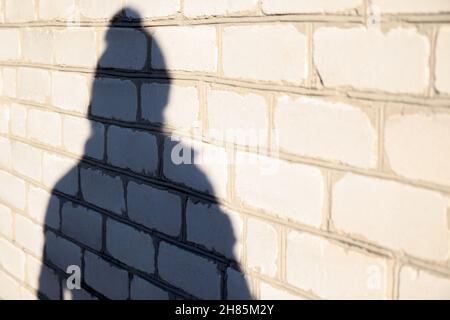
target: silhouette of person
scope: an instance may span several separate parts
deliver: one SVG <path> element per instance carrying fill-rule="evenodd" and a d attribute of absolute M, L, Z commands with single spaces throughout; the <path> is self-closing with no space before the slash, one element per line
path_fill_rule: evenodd
<path fill-rule="evenodd" d="M 106 46 L 98 62 L 92 88 L 88 112 L 91 136 L 85 141 L 83 157 L 54 185 L 48 205 L 45 220 L 45 243 L 39 280 L 39 296 L 44 299 L 91 299 L 139 299 L 252 298 L 244 280 L 235 276 L 239 267 L 239 259 L 236 255 L 240 235 L 236 234 L 230 216 L 216 205 L 217 199 L 208 178 L 195 163 L 171 164 L 163 169 L 163 158 L 177 153 L 171 152 L 181 144 L 170 139 L 171 128 L 165 123 L 164 110 L 170 98 L 170 76 L 165 70 L 164 54 L 140 22 L 139 14 L 131 8 L 124 8 L 113 17 L 106 33 Z M 183 181 L 172 182 L 165 176 L 182 172 Z M 139 99 L 143 85 L 152 92 L 143 99 Z M 68 132 L 67 134 L 82 136 L 82 125 L 73 120 L 80 132 Z M 158 70 L 151 69 L 149 51 L 154 59 Z M 188 207 L 196 216 L 186 218 Z M 233 294 L 226 286 L 233 280 Z M 183 148 L 178 155 L 182 158 L 187 157 Z M 188 186 L 196 186 L 196 191 Z"/>

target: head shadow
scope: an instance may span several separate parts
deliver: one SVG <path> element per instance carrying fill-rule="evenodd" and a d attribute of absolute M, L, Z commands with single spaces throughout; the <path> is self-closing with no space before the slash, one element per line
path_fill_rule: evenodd
<path fill-rule="evenodd" d="M 173 140 L 171 134 L 176 127 L 168 123 L 165 114 L 167 108 L 184 107 L 171 102 L 172 79 L 165 66 L 164 54 L 156 41 L 142 24 L 137 11 L 125 7 L 113 17 L 105 34 L 105 44 L 95 70 L 87 116 L 90 126 L 89 136 L 84 143 L 84 152 L 77 163 L 63 174 L 55 184 L 45 213 L 44 244 L 38 287 L 39 297 L 46 299 L 88 299 L 92 298 L 121 299 L 196 299 L 251 298 L 250 290 L 245 279 L 239 274 L 243 226 L 236 215 L 217 205 L 219 198 L 208 176 L 194 163 L 174 164 L 171 158 L 173 148 L 183 145 L 183 141 Z M 78 132 L 67 132 L 74 135 Z"/>

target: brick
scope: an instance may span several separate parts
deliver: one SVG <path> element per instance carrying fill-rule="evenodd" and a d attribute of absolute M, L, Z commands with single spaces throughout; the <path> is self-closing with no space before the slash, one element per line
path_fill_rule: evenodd
<path fill-rule="evenodd" d="M 220 90 L 214 90 L 210 88 L 207 92 L 208 124 L 208 133 L 210 137 L 220 141 L 224 141 L 241 145 L 256 147 L 267 147 L 268 142 L 269 122 L 268 117 L 269 111 L 267 103 L 264 97 L 252 93 L 240 94 L 235 92 Z M 239 117 L 235 116 L 239 113 Z"/>
<path fill-rule="evenodd" d="M 319 227 L 322 221 L 322 213 L 324 193 L 324 185 L 322 173 L 319 169 L 301 164 L 296 164 L 277 159 L 273 159 L 263 156 L 259 156 L 247 153 L 238 152 L 236 156 L 236 180 L 235 182 L 236 194 L 242 202 L 256 208 L 260 208 L 274 213 L 283 218 L 309 225 Z"/>
<path fill-rule="evenodd" d="M 416 14 L 425 13 L 431 13 L 450 12 L 450 3 L 445 0 L 372 0 L 372 5 L 378 7 L 382 13 L 418 13 Z"/>
<path fill-rule="evenodd" d="M 155 69 L 159 69 L 206 72 L 215 72 L 217 68 L 218 53 L 216 27 L 202 26 L 192 27 L 188 26 L 184 27 L 172 26 L 174 27 L 158 27 L 151 29 L 151 33 L 154 40 L 151 46 L 151 66 Z"/>
<path fill-rule="evenodd" d="M 27 257 L 26 278 L 26 283 L 32 288 L 39 291 L 44 294 L 47 298 L 55 300 L 60 300 L 60 282 L 58 277 L 56 273 L 48 267 L 44 265 L 41 261 L 34 258 L 28 255 Z"/>
<path fill-rule="evenodd" d="M 36 16 L 35 17 L 35 12 L 36 0 L 23 0 L 19 1 L 15 0 L 4 0 L 4 4 L 5 20 L 7 22 L 12 22 L 16 23 L 21 22 L 29 22 L 35 20 Z"/>
<path fill-rule="evenodd" d="M 69 158 L 64 157 L 57 155 L 44 152 L 43 157 L 43 175 L 42 179 L 43 183 L 47 188 L 60 191 L 69 195 L 76 196 L 79 190 L 78 185 L 78 169 L 76 161 Z"/>
<path fill-rule="evenodd" d="M 152 237 L 136 229 L 124 224 L 108 218 L 106 228 L 106 248 L 111 255 L 126 264 L 132 267 L 148 273 L 153 273 L 155 269 L 155 250 Z"/>
<path fill-rule="evenodd" d="M 158 167 L 158 149 L 157 140 L 155 136 L 147 132 L 118 127 L 119 126 L 109 126 L 107 132 L 107 151 L 108 163 L 122 168 L 129 169 L 133 171 L 150 175 L 155 174 Z"/>
<path fill-rule="evenodd" d="M 10 174 L 0 170 L 0 199 L 5 203 L 14 207 L 18 209 L 24 209 L 25 205 L 25 182 L 21 179 Z"/>
<path fill-rule="evenodd" d="M 129 287 L 128 272 L 118 268 L 96 255 L 86 251 L 85 256 L 85 279 L 86 283 L 110 299 L 119 300 L 127 299 L 129 295 Z"/>
<path fill-rule="evenodd" d="M 61 228 L 63 233 L 68 236 L 96 250 L 100 250 L 102 246 L 102 217 L 100 213 L 70 202 L 66 202 L 62 207 L 61 216 Z"/>
<path fill-rule="evenodd" d="M 444 185 L 450 185 L 450 149 L 450 114 L 436 113 L 430 114 L 418 113 L 407 115 L 398 115 L 387 118 L 385 126 L 385 148 L 390 167 L 397 174 L 413 179 L 429 181 Z"/>
<path fill-rule="evenodd" d="M 438 35 L 436 47 L 436 55 L 435 78 L 436 76 L 435 85 L 437 90 L 442 93 L 450 94 L 450 59 L 447 58 L 450 56 L 450 27 L 442 27 L 439 32 Z M 448 10 L 450 13 L 450 2 L 445 2 L 448 6 Z"/>
<path fill-rule="evenodd" d="M 48 71 L 38 69 L 28 68 L 19 68 L 17 76 L 17 97 L 21 99 L 39 103 L 44 103 L 48 98 L 50 94 L 51 81 L 50 76 Z"/>
<path fill-rule="evenodd" d="M 109 28 L 105 30 L 106 34 L 101 49 L 102 54 L 99 60 L 99 66 L 103 68 L 115 68 L 131 70 L 140 70 L 144 69 L 147 59 L 147 48 L 148 42 L 146 34 L 141 30 L 122 28 Z"/>
<path fill-rule="evenodd" d="M 307 300 L 303 297 L 298 295 L 296 295 L 286 290 L 277 288 L 270 285 L 271 284 L 264 283 L 260 283 L 260 297 L 258 297 L 262 300 Z"/>
<path fill-rule="evenodd" d="M 227 154 L 224 148 L 222 148 L 186 139 L 178 141 L 167 138 L 164 147 L 164 173 L 165 177 L 171 180 L 200 191 L 205 192 L 220 198 L 225 197 L 226 193 L 228 169 L 227 166 Z M 182 153 L 183 157 L 179 157 Z"/>
<path fill-rule="evenodd" d="M 103 123 L 87 120 L 87 119 L 70 116 L 63 116 L 63 148 L 67 151 L 81 157 L 91 157 L 97 159 L 102 160 L 104 155 L 104 135 L 105 129 Z"/>
<path fill-rule="evenodd" d="M 18 95 L 16 94 L 17 88 L 17 73 L 16 68 L 9 68 L 5 67 L 4 69 L 3 67 L 3 86 L 2 91 L 4 96 L 14 98 Z"/>
<path fill-rule="evenodd" d="M 182 202 L 179 196 L 164 190 L 145 185 L 129 182 L 127 189 L 127 195 L 128 217 L 133 221 L 143 225 L 149 228 L 154 229 L 172 236 L 178 236 L 181 230 L 182 210 Z"/>
<path fill-rule="evenodd" d="M 185 86 L 161 83 L 144 83 L 141 87 L 141 98 L 142 118 L 156 124 L 160 124 L 166 127 L 171 127 L 187 131 L 192 129 L 198 125 L 199 117 L 199 100 L 197 88 L 193 86 Z"/>
<path fill-rule="evenodd" d="M 69 111 L 71 111 L 83 114 L 87 114 L 90 96 L 90 88 L 88 84 L 86 76 L 83 75 L 65 72 L 53 72 L 52 75 L 52 89 L 51 87 L 52 104 L 56 107 Z"/>
<path fill-rule="evenodd" d="M 10 208 L 7 207 L 1 204 L 0 205 L 0 234 L 9 239 L 12 240 L 13 234 L 13 214 Z"/>
<path fill-rule="evenodd" d="M 37 224 L 36 224 L 29 219 L 19 214 L 16 213 L 14 223 L 15 239 L 16 243 L 23 247 L 37 257 L 43 257 L 44 243 L 45 241 L 43 227 Z"/>
<path fill-rule="evenodd" d="M 27 207 L 28 209 L 27 214 L 35 221 L 42 225 L 46 225 L 50 227 L 55 229 L 59 229 L 60 222 L 59 205 L 59 201 L 57 197 L 53 195 L 42 189 L 29 185 L 28 190 L 28 194 Z"/>
<path fill-rule="evenodd" d="M 279 251 L 278 250 L 278 237 L 276 229 L 271 225 L 255 219 L 249 219 L 247 223 L 246 246 L 247 244 L 247 261 L 249 268 L 250 268 L 259 273 L 272 277 L 276 276 L 277 270 L 278 270 L 277 265 Z M 264 247 L 264 251 L 260 249 Z"/>
<path fill-rule="evenodd" d="M 1 105 L 0 103 L 0 133 L 7 134 L 9 134 L 10 112 L 10 110 L 9 105 Z"/>
<path fill-rule="evenodd" d="M 325 13 L 348 12 L 354 11 L 362 6 L 363 2 L 362 0 L 336 0 L 332 1 L 324 0 L 314 0 L 316 1 L 300 0 L 295 1 L 287 0 L 262 0 L 262 8 L 264 13 L 271 14 L 307 13 Z"/>
<path fill-rule="evenodd" d="M 288 82 L 297 84 L 301 84 L 306 78 L 308 73 L 307 62 L 307 41 L 306 36 L 292 25 L 288 24 L 284 25 L 264 25 L 238 26 L 226 27 L 223 32 L 223 70 L 226 77 L 254 80 L 281 82 Z"/>
<path fill-rule="evenodd" d="M 18 104 L 12 104 L 10 107 L 10 116 L 11 120 L 10 125 L 11 133 L 14 135 L 24 138 L 26 137 L 27 112 L 27 108 L 23 106 Z"/>
<path fill-rule="evenodd" d="M 429 84 L 429 69 L 428 65 L 430 50 L 430 45 L 426 36 L 419 34 L 417 30 L 412 28 L 405 29 L 401 28 L 395 28 L 384 34 L 381 29 L 357 27 L 359 28 L 340 29 L 335 27 L 323 27 L 314 32 L 314 61 L 324 85 L 328 87 L 351 86 L 359 89 L 378 90 L 396 93 L 424 94 Z M 339 47 L 339 54 L 331 55 L 329 54 Z"/>
<path fill-rule="evenodd" d="M 75 244 L 74 243 L 54 234 L 54 233 L 48 230 L 45 234 L 45 238 L 46 242 L 45 244 L 46 258 L 49 260 L 59 268 L 65 272 L 69 266 L 73 265 L 81 267 L 82 252 L 80 247 Z"/>
<path fill-rule="evenodd" d="M 25 279 L 25 253 L 17 247 L 12 244 L 8 241 L 0 238 L 0 265 L 8 272 L 19 280 L 24 281 Z"/>
<path fill-rule="evenodd" d="M 12 141 L 12 166 L 15 171 L 37 181 L 40 181 L 42 176 L 42 151 L 29 145 L 18 141 Z"/>
<path fill-rule="evenodd" d="M 75 9 L 75 0 L 39 0 L 39 20 L 65 20 L 71 17 L 69 16 L 74 13 Z"/>
<path fill-rule="evenodd" d="M 48 64 L 52 64 L 53 39 L 53 35 L 51 29 L 39 28 L 25 28 L 22 32 L 22 54 L 25 61 L 37 63 Z"/>
<path fill-rule="evenodd" d="M 0 53 L 0 61 L 14 60 L 18 60 L 20 57 L 20 34 L 18 29 L 3 29 L 3 27 L 0 31 L 0 41 L 2 44 L 2 49 Z"/>
<path fill-rule="evenodd" d="M 39 300 L 39 298 L 36 291 L 34 290 L 30 290 L 24 287 L 17 286 L 17 287 L 20 291 L 20 299 L 23 300 L 30 300 L 32 301 Z"/>
<path fill-rule="evenodd" d="M 0 274 L 0 299 L 3 300 L 21 300 L 20 284 L 14 279 L 2 271 Z"/>
<path fill-rule="evenodd" d="M 102 19 L 110 19 L 122 9 L 122 0 L 110 0 L 106 3 L 101 0 L 80 0 L 79 3 L 80 12 L 85 18 Z"/>
<path fill-rule="evenodd" d="M 96 35 L 94 31 L 89 28 L 74 28 L 67 28 L 69 29 L 55 31 L 54 36 L 54 62 L 59 65 L 64 65 L 86 67 L 94 67 L 96 64 Z"/>
<path fill-rule="evenodd" d="M 120 177 L 114 177 L 99 170 L 87 168 L 81 168 L 80 177 L 81 175 L 81 189 L 84 200 L 102 208 L 109 210 L 117 214 L 120 214 L 125 211 L 124 188 Z"/>
<path fill-rule="evenodd" d="M 303 233 L 290 232 L 287 237 L 286 279 L 289 283 L 306 291 L 310 291 L 322 298 L 329 299 L 384 299 L 387 289 L 387 264 L 383 259 L 348 250 L 319 237 Z"/>
<path fill-rule="evenodd" d="M 45 111 L 36 109 L 32 109 L 28 111 L 27 125 L 27 129 L 28 137 L 41 143 L 46 144 L 53 146 L 60 146 L 61 142 L 62 125 L 62 121 L 61 116 L 57 113 L 49 111 Z"/>
<path fill-rule="evenodd" d="M 241 13 L 251 12 L 255 12 L 257 8 L 258 0 L 237 0 L 231 2 L 226 0 L 217 0 L 213 2 L 206 0 L 185 0 L 184 3 L 184 8 L 183 12 L 185 16 L 189 17 L 208 16 L 218 16 L 235 15 Z"/>
<path fill-rule="evenodd" d="M 8 138 L 0 137 L 0 166 L 6 169 L 11 169 L 12 157 L 11 142 Z"/>
<path fill-rule="evenodd" d="M 252 284 L 251 279 L 240 272 L 232 268 L 228 268 L 226 272 L 227 272 L 227 283 L 226 281 L 227 289 L 227 300 L 250 300 L 254 299 L 254 295 L 252 292 Z"/>
<path fill-rule="evenodd" d="M 244 225 L 243 218 L 237 213 L 226 209 L 217 205 L 211 205 L 199 203 L 195 203 L 189 199 L 186 209 L 186 230 L 187 240 L 204 246 L 209 250 L 217 252 L 227 257 L 236 261 L 240 261 L 242 252 L 243 242 L 243 231 Z"/>
<path fill-rule="evenodd" d="M 134 122 L 136 121 L 137 109 L 137 89 L 131 80 L 124 80 L 109 78 L 98 78 L 94 80 L 92 92 L 91 109 L 91 114 L 96 116 Z"/>
<path fill-rule="evenodd" d="M 139 18 L 144 19 L 148 18 L 163 17 L 172 16 L 180 11 L 180 0 L 154 0 L 150 1 L 146 0 L 125 0 L 124 6 L 127 6 L 133 8 L 132 10 L 126 8 L 125 11 L 126 16 L 132 18 Z"/>
<path fill-rule="evenodd" d="M 357 107 L 343 103 L 301 97 L 292 99 L 287 96 L 283 96 L 278 99 L 274 117 L 275 129 L 278 134 L 279 146 L 284 151 L 305 156 L 341 162 L 362 167 L 374 167 L 376 163 L 377 141 L 377 134 L 367 114 Z"/>
<path fill-rule="evenodd" d="M 212 262 L 204 258 L 174 246 L 165 242 L 161 242 L 159 247 L 158 268 L 160 277 L 175 286 L 197 297 L 204 299 L 220 299 L 220 288 L 221 278 L 216 265 Z"/>
<path fill-rule="evenodd" d="M 399 299 L 404 300 L 446 300 L 450 299 L 450 279 L 408 266 L 402 266 L 400 273 Z"/>
<path fill-rule="evenodd" d="M 134 276 L 131 282 L 130 293 L 130 298 L 133 300 L 168 300 L 169 298 L 168 293 L 160 288 L 149 282 L 137 276 Z"/>
<path fill-rule="evenodd" d="M 431 260 L 446 260 L 448 255 L 450 234 L 447 223 L 447 214 L 449 199 L 436 192 L 400 184 L 395 182 L 369 178 L 351 174 L 347 174 L 333 186 L 332 219 L 334 226 L 338 229 L 395 250 L 400 250 L 412 255 Z M 419 234 L 421 240 L 417 241 Z"/>

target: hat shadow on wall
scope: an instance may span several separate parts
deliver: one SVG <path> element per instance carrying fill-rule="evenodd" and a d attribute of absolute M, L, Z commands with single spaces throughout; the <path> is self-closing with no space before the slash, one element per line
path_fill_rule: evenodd
<path fill-rule="evenodd" d="M 170 100 L 170 76 L 165 70 L 164 54 L 139 21 L 139 14 L 131 8 L 125 8 L 114 16 L 106 33 L 106 46 L 98 62 L 92 87 L 88 115 L 90 122 L 90 135 L 84 145 L 84 153 L 76 166 L 70 169 L 54 186 L 45 216 L 45 243 L 39 280 L 39 297 L 51 299 L 67 298 L 72 299 L 108 298 L 113 299 L 190 299 L 195 298 L 218 299 L 230 298 L 241 299 L 252 298 L 247 283 L 238 272 L 241 248 L 242 226 L 230 220 L 230 215 L 218 206 L 214 189 L 207 176 L 196 164 L 175 164 L 169 159 L 170 151 L 180 142 L 171 140 L 171 129 L 166 122 L 164 112 Z M 150 54 L 160 70 L 143 69 L 150 65 Z M 82 132 L 67 132 L 70 136 L 81 137 Z M 176 181 L 172 182 L 167 177 L 168 173 Z M 201 193 L 188 186 L 197 186 Z M 132 23 L 126 17 L 134 17 Z M 78 120 L 73 119 L 76 129 Z"/>

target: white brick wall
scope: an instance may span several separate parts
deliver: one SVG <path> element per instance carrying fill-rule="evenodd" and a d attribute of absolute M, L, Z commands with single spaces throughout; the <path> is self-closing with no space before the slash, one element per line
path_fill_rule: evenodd
<path fill-rule="evenodd" d="M 247 259 L 249 267 L 254 270 L 263 274 L 273 277 L 277 274 L 278 246 L 278 237 L 276 229 L 270 225 L 255 219 L 249 219 L 247 227 L 247 240 L 246 238 L 247 246 Z M 264 251 L 260 249 L 264 247 Z"/>
<path fill-rule="evenodd" d="M 13 235 L 13 215 L 11 209 L 3 205 L 0 205 L 0 234 L 6 237 L 7 238 L 12 239 Z"/>
<path fill-rule="evenodd" d="M 430 52 L 430 45 L 426 37 L 413 28 L 406 29 L 396 28 L 384 33 L 375 28 L 356 28 L 340 29 L 336 27 L 325 27 L 314 31 L 314 62 L 325 86 L 350 86 L 360 89 L 388 91 L 386 92 L 421 94 L 426 90 L 429 83 L 429 71 L 428 63 Z M 339 48 L 335 55 L 329 54 Z"/>
<path fill-rule="evenodd" d="M 52 299 L 176 299 L 193 298 L 230 299 L 362 299 L 449 299 L 450 117 L 450 30 L 446 22 L 450 11 L 449 0 L 213 0 L 0 0 L 0 299 L 36 299 L 42 296 Z M 74 291 L 67 289 L 63 273 L 71 263 L 81 267 L 82 289 Z"/>
<path fill-rule="evenodd" d="M 183 13 L 188 17 L 210 16 L 214 16 L 235 15 L 242 14 L 248 12 L 254 11 L 258 3 L 258 0 L 236 0 L 232 1 L 222 0 L 217 0 L 213 2 L 206 0 L 184 0 L 184 9 Z"/>
<path fill-rule="evenodd" d="M 222 46 L 223 64 L 224 76 L 243 79 L 282 82 L 280 81 L 302 84 L 306 77 L 308 72 L 307 55 L 307 41 L 306 36 L 293 25 L 256 25 L 254 26 L 240 26 L 226 27 L 223 32 L 223 42 Z"/>
<path fill-rule="evenodd" d="M 17 95 L 20 99 L 32 101 L 36 102 L 41 103 L 45 102 L 50 94 L 50 85 L 51 81 L 49 72 L 44 70 L 28 68 L 19 68 L 17 75 Z"/>
<path fill-rule="evenodd" d="M 24 248 L 33 254 L 38 257 L 42 257 L 45 240 L 44 234 L 42 226 L 35 224 L 31 220 L 20 215 L 16 215 L 14 225 L 15 235 L 15 239 L 16 243 Z"/>
<path fill-rule="evenodd" d="M 275 128 L 279 134 L 279 146 L 285 151 L 307 156 L 337 161 L 364 167 L 374 167 L 376 163 L 377 134 L 367 114 L 362 110 L 350 105 L 342 103 L 333 103 L 316 99 L 304 98 L 293 99 L 283 96 L 278 99 L 275 111 Z"/>
<path fill-rule="evenodd" d="M 56 30 L 54 34 L 54 60 L 56 64 L 85 67 L 93 67 L 96 63 L 96 34 L 92 30 L 71 28 L 71 29 Z"/>
<path fill-rule="evenodd" d="M 0 199 L 6 203 L 14 207 L 14 208 L 23 209 L 25 206 L 25 182 L 21 179 L 16 177 L 11 174 L 4 171 L 0 171 Z"/>
<path fill-rule="evenodd" d="M 0 60 L 15 60 L 19 58 L 20 54 L 20 35 L 19 30 L 15 29 L 2 29 L 0 32 L 0 39 L 3 45 L 2 46 L 3 48 L 0 54 Z"/>
<path fill-rule="evenodd" d="M 450 12 L 450 3 L 445 0 L 371 0 L 373 5 L 375 5 L 379 7 L 383 13 L 431 13 L 446 12 Z"/>
<path fill-rule="evenodd" d="M 436 67 L 435 71 L 436 83 L 436 88 L 441 92 L 448 94 L 450 94 L 450 71 L 450 63 L 448 57 L 450 53 L 450 27 L 442 27 L 439 31 L 437 42 L 436 55 Z M 450 10 L 450 3 L 449 5 L 449 12 Z"/>
<path fill-rule="evenodd" d="M 47 64 L 51 64 L 52 60 L 53 48 L 53 36 L 52 31 L 44 28 L 31 28 L 25 29 L 22 33 L 22 53 L 24 61 L 39 63 Z"/>
<path fill-rule="evenodd" d="M 444 260 L 448 259 L 450 234 L 447 223 L 449 199 L 436 192 L 403 185 L 399 183 L 374 179 L 348 174 L 336 183 L 333 188 L 333 196 L 332 219 L 336 228 L 369 239 L 386 246 L 417 256 L 433 260 Z M 419 234 L 422 241 L 416 241 Z"/>
<path fill-rule="evenodd" d="M 283 218 L 288 219 L 301 223 L 318 227 L 322 221 L 322 212 L 324 197 L 324 187 L 323 176 L 319 169 L 298 164 L 294 164 L 284 161 L 271 159 L 267 157 L 257 156 L 247 153 L 238 153 L 236 157 L 236 195 L 243 203 L 275 213 Z"/>
<path fill-rule="evenodd" d="M 450 157 L 450 114 L 442 113 L 437 113 L 433 114 L 425 114 L 395 115 L 387 119 L 385 127 L 385 144 L 387 159 L 392 170 L 401 175 L 414 179 L 429 181 L 444 185 L 450 185 L 450 164 L 448 160 Z"/>
<path fill-rule="evenodd" d="M 409 266 L 405 266 L 401 268 L 400 279 L 399 298 L 407 300 L 424 300 L 422 299 L 438 300 L 443 299 L 448 300 L 450 297 L 450 280 L 447 279 L 440 276 L 415 269 Z"/>
<path fill-rule="evenodd" d="M 152 54 L 151 59 L 151 66 L 155 69 L 161 69 L 189 71 L 214 72 L 217 70 L 217 61 L 218 53 L 216 28 L 207 26 L 199 27 L 160 27 L 151 29 L 151 34 L 156 41 L 152 42 L 151 50 Z"/>
<path fill-rule="evenodd" d="M 237 93 L 223 90 L 209 89 L 207 93 L 208 117 L 208 124 L 209 136 L 215 140 L 256 147 L 267 147 L 269 126 L 267 102 L 263 96 L 252 94 L 241 95 Z M 235 116 L 239 113 L 239 117 Z"/>
<path fill-rule="evenodd" d="M 142 118 L 156 124 L 162 124 L 186 131 L 194 128 L 198 124 L 199 120 L 200 103 L 197 88 L 193 86 L 170 85 L 163 83 L 144 83 L 141 88 L 141 100 Z"/>
<path fill-rule="evenodd" d="M 289 283 L 306 291 L 311 291 L 322 298 L 345 298 L 382 299 L 386 297 L 387 287 L 387 264 L 383 259 L 369 256 L 356 252 L 347 250 L 321 238 L 302 233 L 290 232 L 287 237 L 287 245 L 286 276 Z M 344 292 L 341 287 L 345 287 Z"/>
<path fill-rule="evenodd" d="M 81 75 L 59 72 L 52 72 L 52 89 L 51 93 L 53 106 L 58 107 L 65 110 L 72 111 L 84 114 L 87 113 L 87 106 L 89 102 L 89 90 L 86 77 Z"/>
<path fill-rule="evenodd" d="M 293 1 L 287 0 L 262 0 L 262 7 L 264 12 L 270 14 L 277 14 L 300 13 L 314 13 L 337 12 L 341 12 L 354 10 L 363 5 L 363 0 L 337 0 L 333 1 L 321 0 L 312 1 L 302 0 Z"/>
<path fill-rule="evenodd" d="M 133 8 L 140 16 L 136 17 L 132 10 L 128 10 L 126 13 L 127 16 L 132 18 L 146 18 L 165 17 L 174 15 L 180 11 L 180 5 L 181 0 L 150 0 L 152 1 L 144 0 L 124 0 L 124 5 Z"/>

